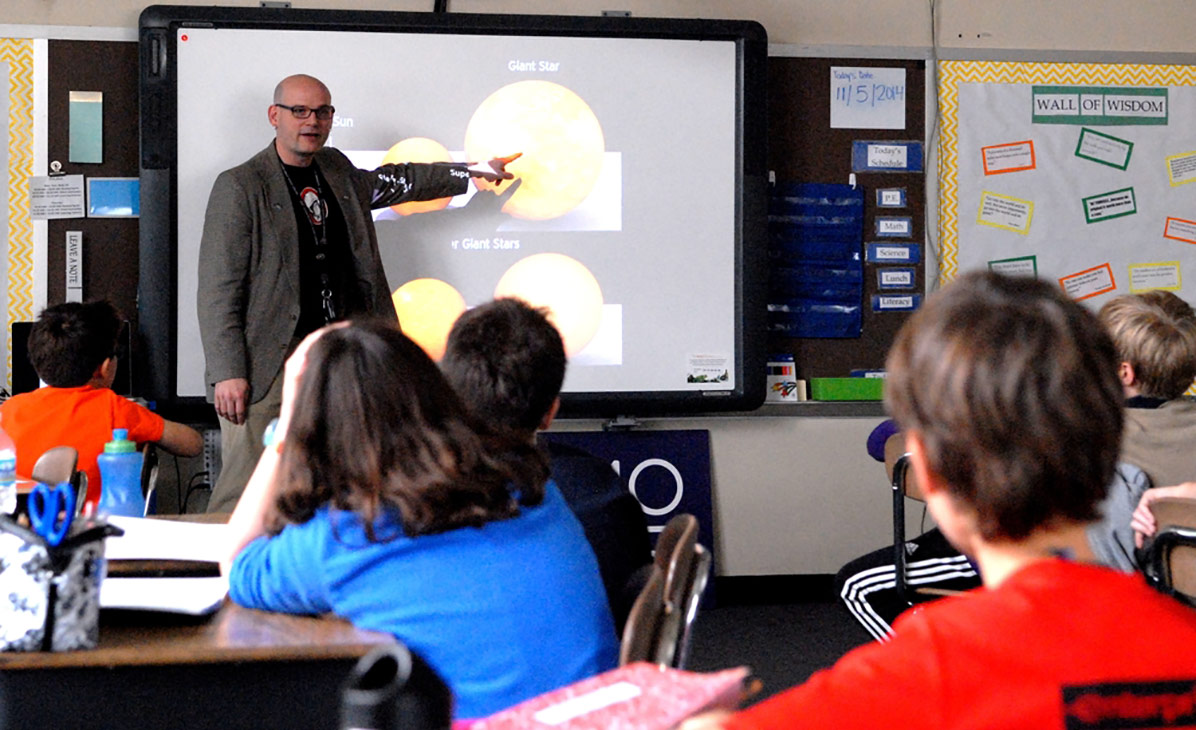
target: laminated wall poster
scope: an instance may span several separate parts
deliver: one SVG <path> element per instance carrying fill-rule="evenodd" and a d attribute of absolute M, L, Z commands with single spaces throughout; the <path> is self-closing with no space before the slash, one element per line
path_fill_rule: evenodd
<path fill-rule="evenodd" d="M 1196 304 L 1196 122 L 1196 66 L 1112 64 L 943 61 L 939 65 L 940 94 L 939 199 L 940 282 L 946 283 L 965 271 L 986 268 L 1049 279 L 1095 310 L 1114 296 L 1156 288 L 1168 289 Z"/>

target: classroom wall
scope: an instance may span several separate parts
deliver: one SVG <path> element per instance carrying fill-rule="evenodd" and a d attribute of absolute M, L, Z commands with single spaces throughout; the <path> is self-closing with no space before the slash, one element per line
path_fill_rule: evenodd
<path fill-rule="evenodd" d="M 649 428 L 704 428 L 711 432 L 716 518 L 722 575 L 833 573 L 846 560 L 887 543 L 891 534 L 889 495 L 880 465 L 865 456 L 864 439 L 881 417 L 844 418 L 757 416 L 740 418 L 670 419 L 648 422 Z M 1150 0 L 1133 4 L 1118 0 L 1004 0 L 938 0 L 937 39 L 944 57 L 1048 59 L 1057 52 L 1079 51 L 1085 60 L 1120 60 L 1119 54 L 1154 54 L 1161 62 L 1169 54 L 1191 54 L 1190 28 L 1196 23 L 1196 4 L 1186 0 Z M 767 28 L 775 55 L 896 56 L 905 51 L 922 54 L 933 44 L 928 0 L 604 0 L 600 2 L 545 0 L 449 0 L 452 12 L 595 14 L 606 9 L 628 10 L 638 16 L 755 18 Z M 92 33 L 133 36 L 142 3 L 124 0 L 96 3 L 79 0 L 5 0 L 0 16 L 0 37 L 10 24 L 77 27 L 62 32 L 79 33 L 78 26 L 93 26 Z M 386 0 L 327 0 L 320 2 L 294 0 L 293 7 L 423 11 L 431 10 L 433 3 Z M 594 423 L 573 423 L 570 428 L 597 428 Z M 228 5 L 255 6 L 258 2 L 224 2 Z"/>
<path fill-rule="evenodd" d="M 1150 0 L 1132 4 L 1117 0 L 1005 0 L 999 3 L 986 0 L 937 0 L 940 45 L 945 48 L 1124 52 L 1191 53 L 1190 29 L 1196 10 L 1190 0 Z M 448 0 L 450 12 L 596 15 L 604 10 L 626 10 L 638 16 L 754 19 L 765 25 L 773 44 L 902 47 L 930 47 L 930 0 L 609 0 Z M 111 0 L 99 4 L 85 0 L 5 0 L 0 24 L 18 24 L 136 28 L 138 14 L 148 3 L 131 0 Z M 292 0 L 292 7 L 405 11 L 431 11 L 434 0 Z M 224 0 L 220 6 L 258 6 L 256 1 Z"/>

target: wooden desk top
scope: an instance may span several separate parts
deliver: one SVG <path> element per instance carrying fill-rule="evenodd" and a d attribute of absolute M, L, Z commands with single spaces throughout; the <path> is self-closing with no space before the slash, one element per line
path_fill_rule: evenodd
<path fill-rule="evenodd" d="M 198 513 L 176 514 L 157 514 L 149 516 L 155 519 L 188 522 L 214 524 L 227 524 L 232 514 L 226 511 L 221 513 Z"/>
<path fill-rule="evenodd" d="M 228 601 L 215 615 L 198 620 L 131 612 L 101 613 L 99 646 L 93 650 L 57 652 L 0 653 L 0 670 L 167 665 L 224 663 L 228 662 L 354 659 L 364 655 L 376 646 L 395 642 L 391 635 L 354 628 L 346 621 L 337 618 L 296 616 L 245 609 Z"/>

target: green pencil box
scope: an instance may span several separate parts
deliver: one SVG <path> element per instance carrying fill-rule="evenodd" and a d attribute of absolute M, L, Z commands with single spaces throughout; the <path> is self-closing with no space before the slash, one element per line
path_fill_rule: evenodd
<path fill-rule="evenodd" d="M 811 378 L 810 383 L 810 396 L 812 400 L 821 401 L 878 401 L 883 399 L 884 378 L 842 377 L 827 377 L 823 378 Z"/>

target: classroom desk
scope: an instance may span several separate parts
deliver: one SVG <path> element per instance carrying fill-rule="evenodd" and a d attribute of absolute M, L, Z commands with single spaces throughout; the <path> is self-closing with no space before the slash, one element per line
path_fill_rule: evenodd
<path fill-rule="evenodd" d="M 377 646 L 394 641 L 392 636 L 358 629 L 339 619 L 292 616 L 245 609 L 227 602 L 214 616 L 195 618 L 136 612 L 102 611 L 99 647 L 91 651 L 0 654 L 0 728 L 136 727 L 149 728 L 337 728 L 341 686 L 356 660 Z"/>

